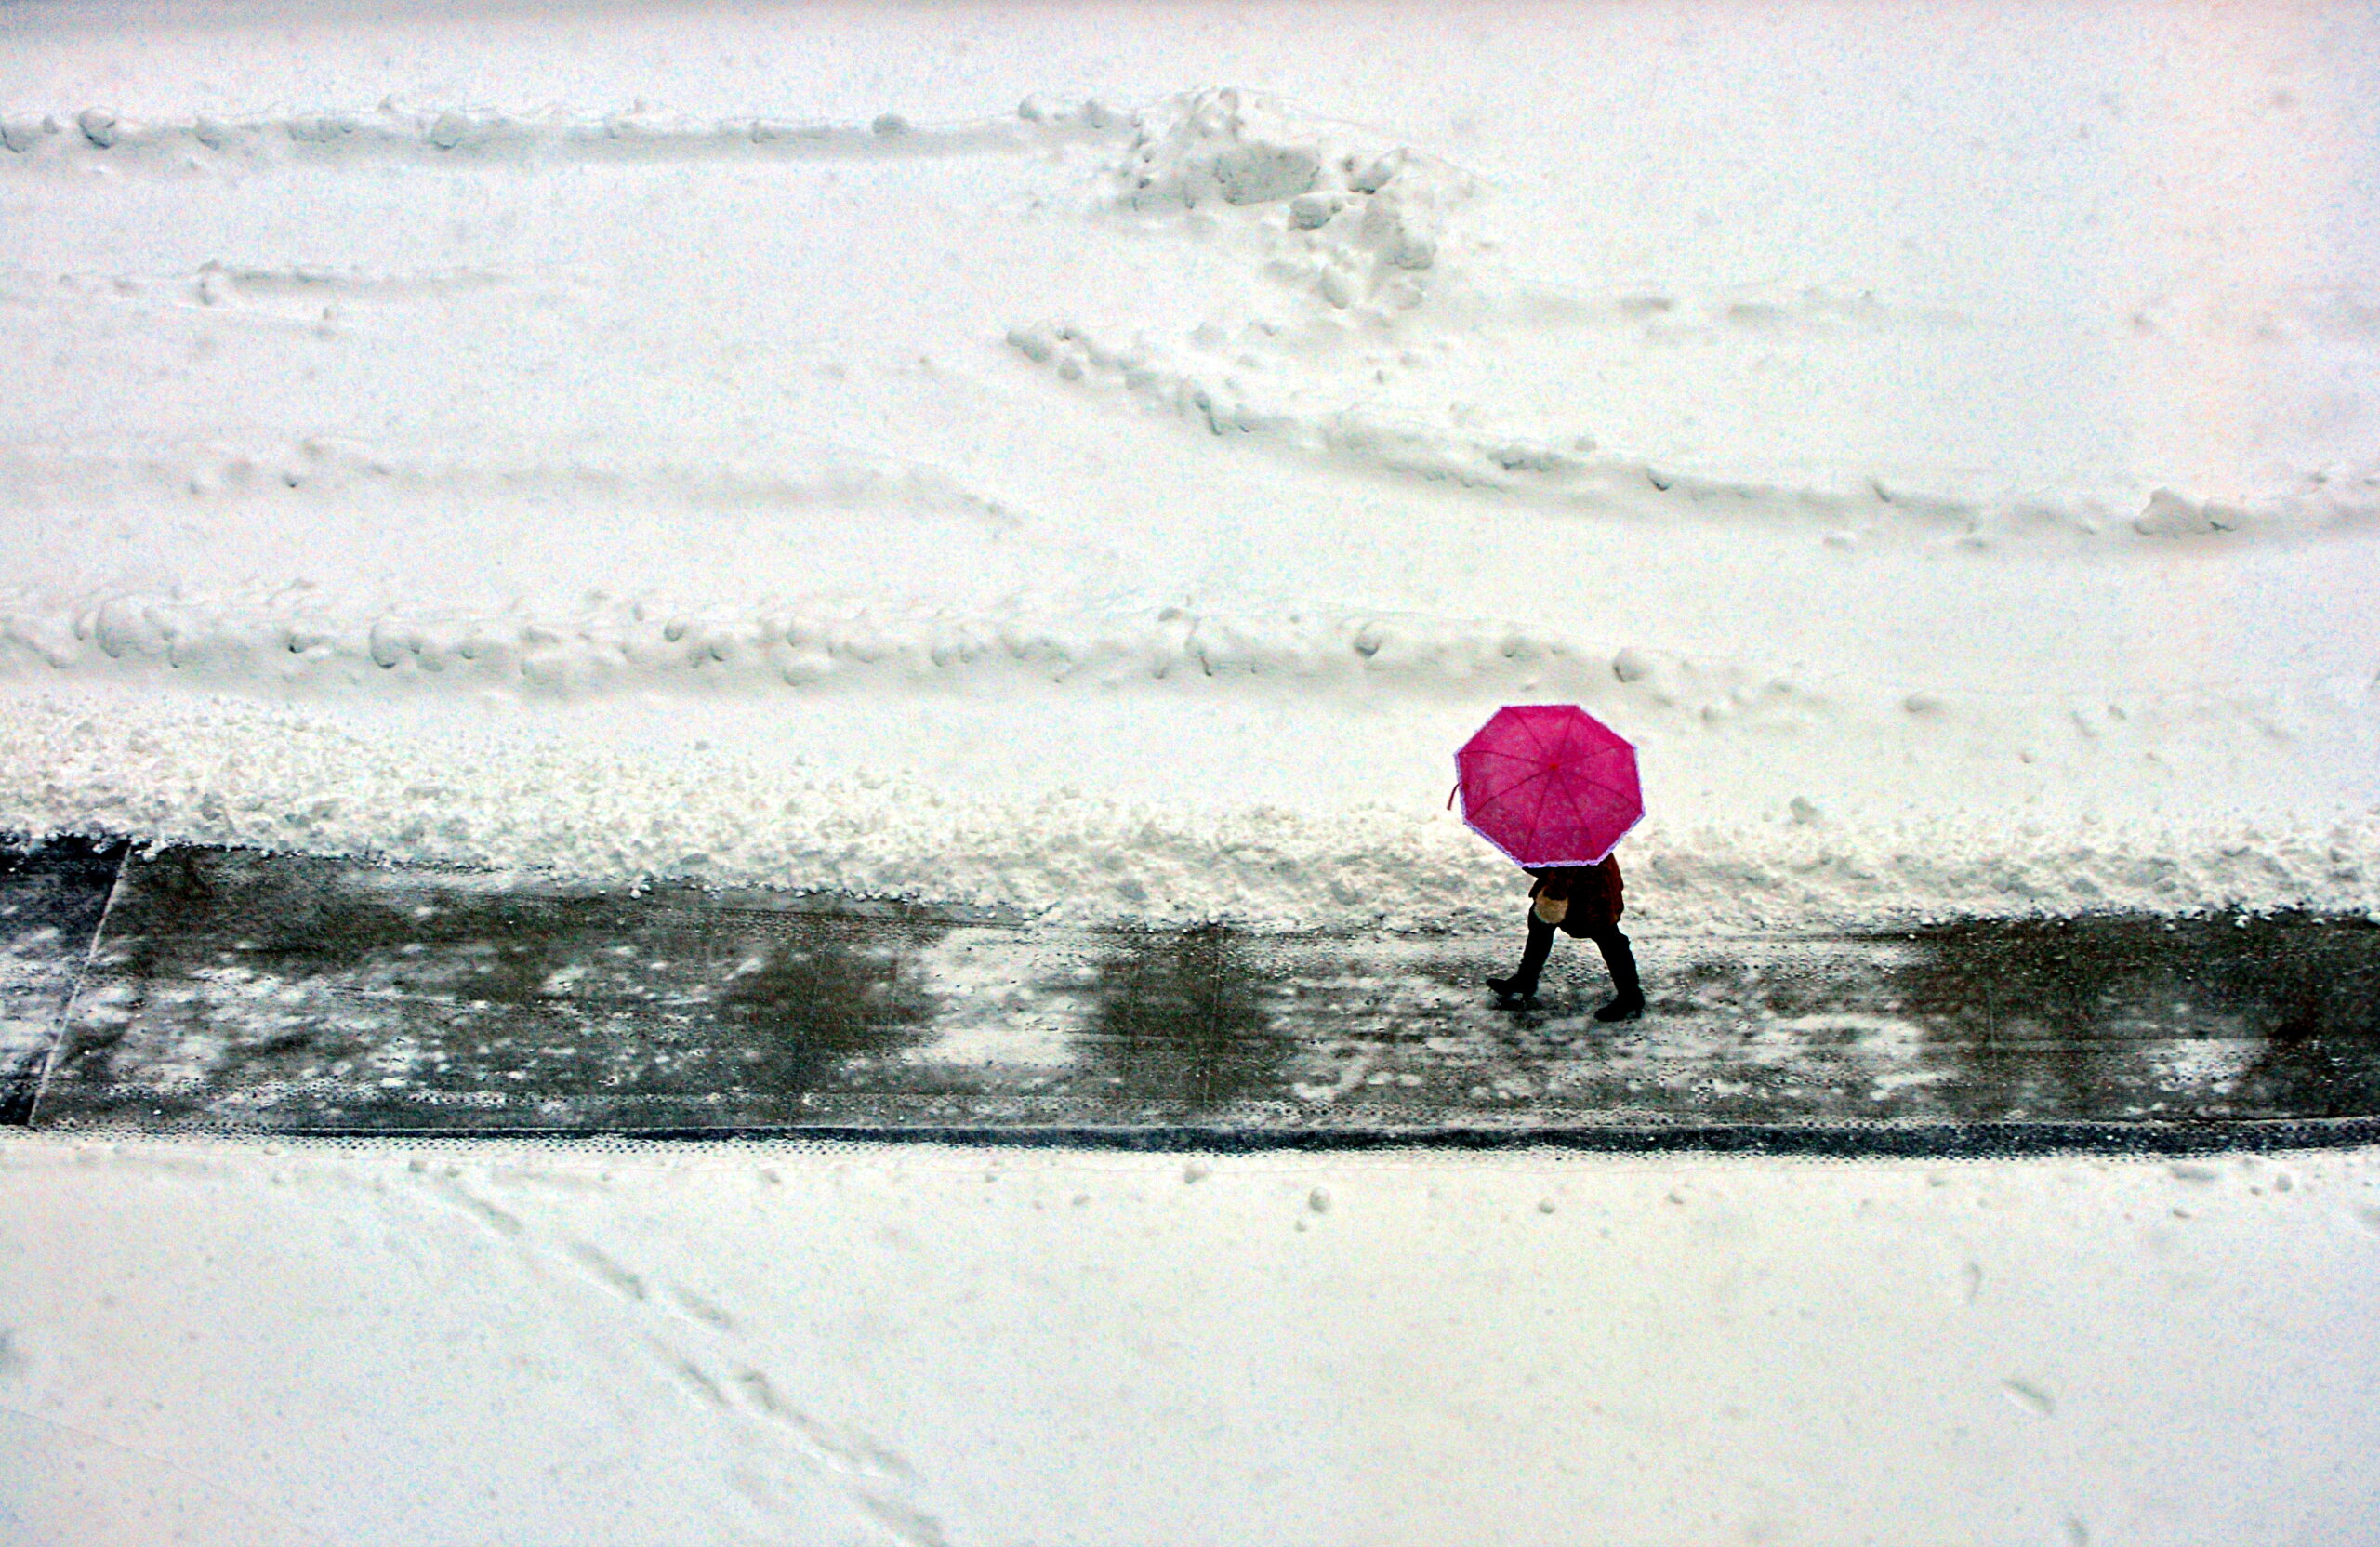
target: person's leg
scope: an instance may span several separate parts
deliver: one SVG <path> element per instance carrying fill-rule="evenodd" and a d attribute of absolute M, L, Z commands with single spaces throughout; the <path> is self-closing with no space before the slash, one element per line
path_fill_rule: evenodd
<path fill-rule="evenodd" d="M 1526 998 L 1535 993 L 1540 973 L 1549 956 L 1555 928 L 1540 919 L 1532 906 L 1527 915 L 1528 932 L 1520 967 L 1509 977 L 1489 977 L 1487 985 L 1499 995 Z"/>
<path fill-rule="evenodd" d="M 1596 1011 L 1596 1019 L 1608 1022 L 1632 1018 L 1642 1012 L 1645 1005 L 1638 972 L 1628 937 L 1614 924 L 1606 926 L 1592 936 L 1599 946 L 1613 982 L 1616 998 Z"/>

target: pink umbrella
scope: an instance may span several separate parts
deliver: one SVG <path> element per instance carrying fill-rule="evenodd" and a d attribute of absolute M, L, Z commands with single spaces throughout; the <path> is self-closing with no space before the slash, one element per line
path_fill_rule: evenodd
<path fill-rule="evenodd" d="M 1502 707 L 1455 755 L 1465 823 L 1522 866 L 1585 866 L 1601 862 L 1645 813 L 1633 745 L 1573 705 L 1537 705 Z"/>

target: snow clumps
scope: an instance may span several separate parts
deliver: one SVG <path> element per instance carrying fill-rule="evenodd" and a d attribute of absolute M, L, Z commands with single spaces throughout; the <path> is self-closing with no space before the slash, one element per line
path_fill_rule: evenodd
<path fill-rule="evenodd" d="M 1134 116 L 1130 141 L 1105 175 L 1114 207 L 1144 214 L 1222 209 L 1250 211 L 1266 231 L 1276 265 L 1306 282 L 1332 308 L 1410 309 L 1426 298 L 1426 276 L 1438 265 L 1448 214 L 1474 194 L 1473 179 L 1448 164 L 1349 126 L 1297 117 L 1273 99 L 1226 87 L 1179 96 Z"/>
<path fill-rule="evenodd" d="M 1152 236 L 1182 243 L 1180 272 L 1203 275 L 1190 315 L 1047 319 L 1007 330 L 1008 346 L 1064 381 L 1120 390 L 1222 437 L 1253 437 L 1302 455 L 1439 483 L 1564 493 L 1587 471 L 1595 439 L 1580 426 L 1536 416 L 1498 425 L 1452 421 L 1430 369 L 1459 350 L 1468 325 L 1448 292 L 1466 254 L 1483 247 L 1457 220 L 1480 192 L 1471 176 L 1439 159 L 1354 126 L 1298 116 L 1272 99 L 1217 87 L 1170 99 L 1131 116 L 1117 153 L 1095 176 L 1090 213 L 1134 222 Z M 1194 245 L 1228 254 L 1221 264 L 1190 255 Z"/>

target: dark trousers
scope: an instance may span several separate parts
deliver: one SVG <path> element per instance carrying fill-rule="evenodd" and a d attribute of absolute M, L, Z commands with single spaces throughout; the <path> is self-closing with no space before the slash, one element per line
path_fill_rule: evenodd
<path fill-rule="evenodd" d="M 1584 935 L 1598 945 L 1617 993 L 1624 998 L 1641 994 L 1637 968 L 1628 938 L 1614 921 L 1591 930 Z M 1528 914 L 1528 933 L 1522 962 L 1515 976 L 1521 988 L 1533 990 L 1548 959 L 1556 927 L 1539 919 L 1533 906 Z"/>

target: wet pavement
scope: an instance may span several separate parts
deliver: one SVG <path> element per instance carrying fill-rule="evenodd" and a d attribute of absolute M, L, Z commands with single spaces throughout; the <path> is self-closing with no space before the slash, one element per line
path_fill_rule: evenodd
<path fill-rule="evenodd" d="M 1177 1147 L 1449 1143 L 1970 1154 L 2046 1148 L 2202 1148 L 2380 1141 L 2380 927 L 2360 915 L 1949 921 L 1909 932 L 1719 937 L 1636 930 L 1652 1007 L 1641 1022 L 1606 1027 L 1590 1016 L 1607 990 L 1595 955 L 1562 941 L 1538 1005 L 1505 1010 L 1478 985 L 1517 953 L 1514 936 L 1263 936 L 1214 926 L 1173 932 L 1074 929 L 839 897 L 564 886 L 549 881 L 204 848 L 127 855 L 120 843 L 0 847 L 0 1045 L 8 1121 L 53 1130 L 148 1129 L 308 1132 L 808 1133 Z"/>
<path fill-rule="evenodd" d="M 31 1117 L 36 1090 L 86 962 L 108 896 L 125 858 L 126 845 L 116 840 L 91 842 L 77 839 L 33 847 L 0 841 L 0 1124 L 24 1125 Z"/>

